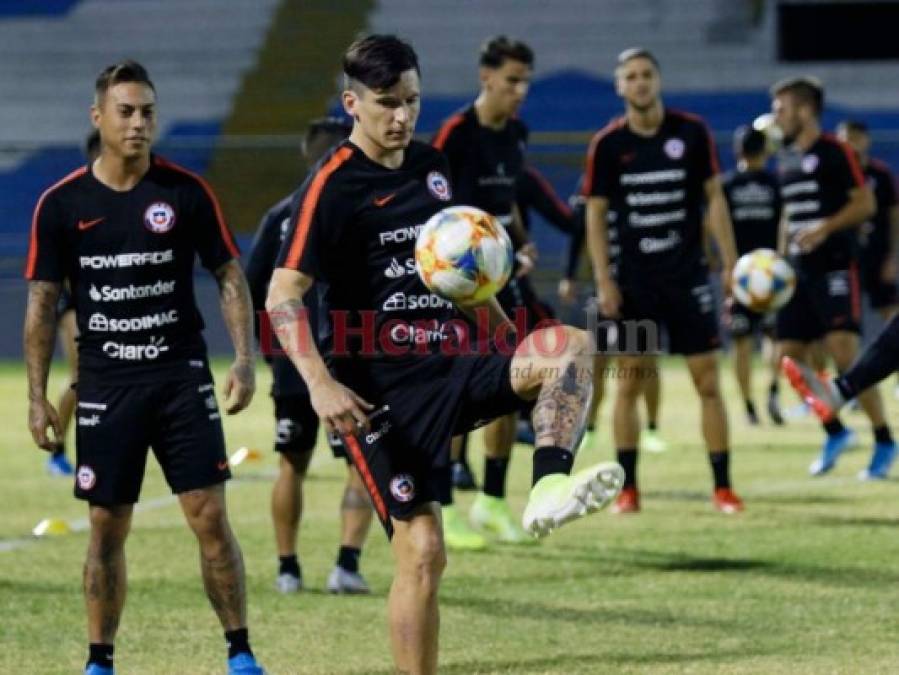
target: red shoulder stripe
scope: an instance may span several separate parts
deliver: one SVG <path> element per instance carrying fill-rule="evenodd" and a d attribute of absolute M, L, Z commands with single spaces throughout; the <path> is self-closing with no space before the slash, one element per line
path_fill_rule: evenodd
<path fill-rule="evenodd" d="M 444 148 L 447 140 L 452 131 L 464 121 L 464 113 L 459 112 L 453 115 L 443 123 L 432 143 L 435 148 L 442 151 Z"/>
<path fill-rule="evenodd" d="M 595 178 L 594 173 L 595 156 L 599 143 L 610 133 L 620 128 L 625 124 L 626 118 L 622 116 L 612 120 L 604 127 L 595 134 L 588 147 L 582 192 L 584 196 L 589 197 L 592 191 Z"/>
<path fill-rule="evenodd" d="M 347 146 L 341 146 L 319 170 L 313 178 L 300 206 L 295 230 L 284 266 L 293 269 L 297 269 L 304 250 L 313 216 L 322 192 L 329 177 L 353 155 L 353 149 Z"/>
<path fill-rule="evenodd" d="M 87 166 L 82 166 L 69 174 L 51 186 L 43 192 L 39 198 L 33 213 L 30 236 L 29 251 L 26 264 L 25 277 L 31 280 L 34 276 L 38 253 L 38 247 L 37 226 L 40 211 L 48 195 L 63 185 L 76 179 L 85 174 L 88 170 Z"/>
<path fill-rule="evenodd" d="M 154 158 L 156 165 L 176 171 L 189 176 L 196 180 L 202 187 L 213 204 L 215 213 L 221 236 L 230 254 L 236 258 L 240 258 L 240 252 L 226 223 L 218 200 L 214 192 L 208 182 L 199 175 L 166 159 L 156 156 Z"/>

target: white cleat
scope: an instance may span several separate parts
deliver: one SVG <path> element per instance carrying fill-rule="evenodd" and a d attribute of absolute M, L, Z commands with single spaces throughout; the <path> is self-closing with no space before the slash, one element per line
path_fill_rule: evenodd
<path fill-rule="evenodd" d="M 288 573 L 281 573 L 276 579 L 275 586 L 277 591 L 282 594 L 289 594 L 299 592 L 303 587 L 302 578 Z"/>
<path fill-rule="evenodd" d="M 554 474 L 543 477 L 532 489 L 522 520 L 523 528 L 535 537 L 544 537 L 560 526 L 594 512 L 601 510 L 615 499 L 621 490 L 624 480 L 624 469 L 615 462 L 605 462 L 593 466 L 572 475 Z"/>
<path fill-rule="evenodd" d="M 365 579 L 361 574 L 348 571 L 339 566 L 335 566 L 328 577 L 326 588 L 327 591 L 334 594 L 370 594 L 370 589 Z"/>

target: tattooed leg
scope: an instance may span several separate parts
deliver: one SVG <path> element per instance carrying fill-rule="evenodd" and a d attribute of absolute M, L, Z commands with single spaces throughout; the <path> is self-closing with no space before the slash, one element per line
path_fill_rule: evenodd
<path fill-rule="evenodd" d="M 536 435 L 536 448 L 551 446 L 575 452 L 584 432 L 593 388 L 593 357 L 588 334 L 580 330 L 561 326 L 537 331 L 529 336 L 516 351 L 511 368 L 513 389 L 524 398 L 537 398 L 532 416 Z"/>
<path fill-rule="evenodd" d="M 348 469 L 347 481 L 340 507 L 341 515 L 341 545 L 361 549 L 364 544 L 372 519 L 372 506 L 364 485 L 356 469 L 350 465 Z"/>
<path fill-rule="evenodd" d="M 126 565 L 124 546 L 130 526 L 133 507 L 128 505 L 108 508 L 91 505 L 89 515 L 91 526 L 89 545 L 83 571 L 83 585 L 88 622 L 88 636 L 91 643 L 113 644 L 126 597 Z"/>
<path fill-rule="evenodd" d="M 202 574 L 206 594 L 225 631 L 246 627 L 246 598 L 244 566 L 241 551 L 228 523 L 225 505 L 224 484 L 180 494 L 179 499 L 188 522 L 198 539 Z"/>

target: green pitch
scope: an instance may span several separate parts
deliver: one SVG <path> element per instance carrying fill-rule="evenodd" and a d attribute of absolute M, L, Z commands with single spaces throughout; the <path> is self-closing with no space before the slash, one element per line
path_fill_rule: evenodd
<path fill-rule="evenodd" d="M 534 548 L 495 547 L 482 554 L 452 554 L 442 589 L 441 673 L 894 673 L 899 662 L 896 615 L 899 604 L 899 488 L 894 481 L 859 485 L 854 474 L 865 465 L 872 439 L 863 415 L 847 412 L 845 422 L 859 431 L 863 447 L 846 454 L 831 476 L 814 480 L 805 473 L 822 437 L 818 425 L 806 418 L 781 429 L 747 427 L 729 368 L 724 375 L 733 438 L 735 486 L 746 501 L 747 513 L 726 518 L 709 506 L 710 474 L 698 433 L 698 405 L 681 362 L 669 361 L 664 368 L 661 431 L 672 447 L 666 455 L 642 455 L 643 513 L 633 518 L 602 513 L 563 529 Z M 381 531 L 374 526 L 361 564 L 375 594 L 368 598 L 332 597 L 321 591 L 337 551 L 337 509 L 345 468 L 321 445 L 307 485 L 305 517 L 299 547 L 308 591 L 288 597 L 274 593 L 275 555 L 269 512 L 270 477 L 276 465 L 270 449 L 273 423 L 266 368 L 260 367 L 260 393 L 249 410 L 225 422 L 230 452 L 243 445 L 263 450 L 263 461 L 238 467 L 229 489 L 229 513 L 246 558 L 252 644 L 270 673 L 391 673 L 385 619 L 385 597 L 391 577 L 390 551 Z M 76 673 L 83 666 L 86 650 L 80 579 L 86 535 L 83 531 L 33 542 L 28 533 L 42 517 L 57 516 L 79 524 L 87 509 L 71 497 L 71 481 L 44 475 L 45 454 L 33 448 L 26 427 L 24 369 L 12 364 L 0 368 L 0 438 L 2 513 L 0 523 L 0 673 Z M 129 592 L 115 653 L 120 674 L 223 673 L 225 660 L 222 632 L 202 592 L 194 541 L 169 493 L 153 461 L 142 491 L 148 508 L 136 514 L 128 549 Z M 509 484 L 513 505 L 521 511 L 531 467 L 528 448 L 518 447 Z M 583 453 L 577 464 L 612 458 L 608 400 L 603 404 L 603 446 Z M 891 386 L 882 388 L 893 420 L 897 419 Z M 475 439 L 474 467 L 481 474 L 480 438 Z M 787 406 L 796 402 L 789 390 L 781 396 Z M 216 364 L 219 384 L 226 364 Z M 763 405 L 761 376 L 757 403 Z M 467 508 L 470 495 L 458 499 Z"/>

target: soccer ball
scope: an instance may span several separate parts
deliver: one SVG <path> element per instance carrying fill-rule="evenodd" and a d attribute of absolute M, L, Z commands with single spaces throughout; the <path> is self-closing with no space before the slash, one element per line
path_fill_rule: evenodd
<path fill-rule="evenodd" d="M 461 306 L 479 304 L 494 296 L 507 282 L 511 273 L 513 259 L 512 244 L 505 230 L 495 217 L 479 209 L 468 206 L 452 206 L 444 209 L 433 215 L 424 225 L 417 239 L 415 250 L 416 268 L 424 284 L 433 292 Z"/>
<path fill-rule="evenodd" d="M 784 306 L 790 299 L 795 289 L 796 281 L 792 267 L 772 249 L 760 248 L 749 252 L 740 257 L 733 270 L 731 286 L 733 295 L 741 304 L 758 313 L 764 313 L 776 310 Z"/>
<path fill-rule="evenodd" d="M 765 134 L 767 145 L 766 149 L 769 154 L 774 154 L 780 149 L 783 143 L 783 132 L 776 123 L 773 113 L 765 113 L 756 117 L 752 124 L 753 128 Z"/>

